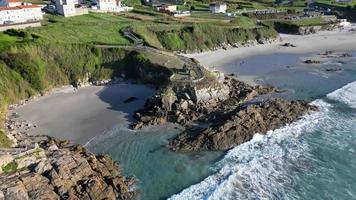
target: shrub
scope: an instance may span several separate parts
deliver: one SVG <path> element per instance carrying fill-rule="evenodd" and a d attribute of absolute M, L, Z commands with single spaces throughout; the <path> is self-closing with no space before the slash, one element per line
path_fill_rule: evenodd
<path fill-rule="evenodd" d="M 5 174 L 12 174 L 16 172 L 17 170 L 18 165 L 17 164 L 15 161 L 13 161 L 4 166 L 2 166 L 2 169 Z"/>

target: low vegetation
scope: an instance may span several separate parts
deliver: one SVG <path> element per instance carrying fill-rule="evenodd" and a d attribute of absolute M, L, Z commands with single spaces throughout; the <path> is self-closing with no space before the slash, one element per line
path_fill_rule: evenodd
<path fill-rule="evenodd" d="M 16 172 L 17 170 L 18 165 L 17 165 L 16 161 L 13 161 L 4 166 L 2 166 L 2 169 L 5 174 L 12 174 Z"/>
<path fill-rule="evenodd" d="M 227 44 L 242 43 L 251 40 L 261 40 L 267 38 L 272 38 L 277 36 L 277 32 L 272 28 L 268 26 L 262 26 L 254 28 L 243 28 L 231 26 L 219 26 L 202 23 L 188 26 L 183 26 L 173 29 L 158 29 L 154 26 L 140 27 L 134 27 L 133 30 L 136 34 L 142 37 L 147 45 L 157 48 L 162 48 L 175 51 L 196 51 L 205 50 L 221 46 L 221 44 Z"/>

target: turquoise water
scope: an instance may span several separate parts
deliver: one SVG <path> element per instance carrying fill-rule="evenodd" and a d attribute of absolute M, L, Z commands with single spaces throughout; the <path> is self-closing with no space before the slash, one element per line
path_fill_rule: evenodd
<path fill-rule="evenodd" d="M 126 175 L 133 175 L 140 180 L 138 187 L 140 194 L 139 199 L 206 199 L 356 199 L 356 159 L 355 155 L 356 147 L 356 74 L 356 58 L 342 58 L 343 64 L 330 62 L 322 65 L 307 65 L 301 64 L 301 60 L 308 55 L 288 54 L 276 54 L 246 58 L 244 64 L 237 61 L 224 66 L 225 72 L 238 74 L 238 76 L 253 76 L 262 84 L 273 85 L 285 90 L 280 96 L 292 99 L 302 99 L 309 100 L 320 108 L 320 112 L 313 113 L 297 122 L 277 130 L 271 131 L 265 136 L 257 135 L 252 141 L 236 147 L 225 154 L 218 152 L 208 152 L 192 154 L 169 152 L 165 146 L 170 138 L 181 131 L 172 125 L 162 127 L 158 127 L 135 132 L 119 126 L 103 136 L 92 141 L 88 147 L 95 152 L 110 154 L 119 163 Z M 335 72 L 326 72 L 324 68 L 336 67 L 342 69 Z M 274 62 L 261 62 L 268 59 Z"/>
<path fill-rule="evenodd" d="M 247 65 L 241 66 L 236 62 L 225 66 L 226 73 L 236 73 L 240 76 L 253 76 L 263 84 L 271 84 L 287 91 L 281 95 L 292 99 L 297 98 L 312 100 L 312 104 L 317 105 L 321 111 L 313 113 L 294 123 L 280 129 L 269 132 L 266 136 L 256 135 L 252 141 L 236 147 L 228 152 L 223 159 L 214 165 L 215 172 L 201 182 L 190 187 L 170 198 L 174 200 L 179 199 L 321 199 L 356 199 L 356 111 L 356 65 L 355 58 L 344 58 L 345 63 L 336 65 L 332 63 L 312 66 L 300 64 L 300 60 L 304 55 L 276 54 L 277 55 L 251 57 L 248 61 L 254 66 L 253 73 L 246 69 Z M 324 72 L 325 67 L 337 67 L 343 70 L 335 72 Z M 274 63 L 257 64 L 255 63 L 267 59 L 274 59 Z"/>
<path fill-rule="evenodd" d="M 356 146 L 356 81 L 339 90 L 331 93 L 325 97 L 311 102 L 319 107 L 320 111 L 305 117 L 299 121 L 278 130 L 270 131 L 266 136 L 256 135 L 253 140 L 230 150 L 224 158 L 216 164 L 217 172 L 210 176 L 200 183 L 192 186 L 170 199 L 321 199 L 356 199 L 356 160 L 355 156 Z"/>
<path fill-rule="evenodd" d="M 112 156 L 113 159 L 119 162 L 124 174 L 135 177 L 139 179 L 138 189 L 140 194 L 138 199 L 164 199 L 173 194 L 178 192 L 194 183 L 198 183 L 204 178 L 213 172 L 210 167 L 222 156 L 222 152 L 207 152 L 187 154 L 177 153 L 170 151 L 164 146 L 168 144 L 168 139 L 172 137 L 181 131 L 172 125 L 159 127 L 137 131 L 128 130 L 125 126 L 119 126 L 103 136 L 90 143 L 87 147 L 96 153 L 106 153 Z"/>

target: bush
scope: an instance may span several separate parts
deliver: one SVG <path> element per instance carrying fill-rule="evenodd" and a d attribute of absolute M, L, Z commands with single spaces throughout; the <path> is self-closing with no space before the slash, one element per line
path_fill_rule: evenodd
<path fill-rule="evenodd" d="M 4 166 L 2 166 L 2 169 L 5 174 L 12 174 L 16 172 L 17 170 L 18 165 L 17 164 L 15 161 L 13 161 Z"/>

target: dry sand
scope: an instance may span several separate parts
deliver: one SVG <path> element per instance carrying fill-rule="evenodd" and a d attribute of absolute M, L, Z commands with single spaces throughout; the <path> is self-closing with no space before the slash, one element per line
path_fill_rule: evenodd
<path fill-rule="evenodd" d="M 343 30 L 325 31 L 320 32 L 316 34 L 301 36 L 302 35 L 290 35 L 282 34 L 281 37 L 282 41 L 270 44 L 266 44 L 248 47 L 236 48 L 225 50 L 221 49 L 216 51 L 210 51 L 202 53 L 193 54 L 189 54 L 185 55 L 196 59 L 204 65 L 210 68 L 213 68 L 219 70 L 219 64 L 220 66 L 233 61 L 251 56 L 258 55 L 266 55 L 276 53 L 307 53 L 325 51 L 329 50 L 340 51 L 347 51 L 356 50 L 356 31 L 350 31 L 350 29 L 355 28 L 356 25 L 352 25 L 352 26 L 348 28 Z M 280 45 L 285 43 L 290 43 L 295 45 L 297 47 L 283 47 Z"/>
<path fill-rule="evenodd" d="M 13 110 L 10 114 L 15 112 L 19 114 L 18 120 L 25 120 L 38 126 L 29 132 L 33 134 L 44 134 L 64 139 L 67 139 L 74 143 L 78 143 L 83 145 L 96 136 L 110 130 L 119 124 L 128 126 L 133 112 L 143 106 L 146 99 L 154 94 L 154 89 L 142 85 L 126 84 L 117 84 L 108 87 L 100 86 L 92 86 L 80 89 L 76 91 L 66 89 L 44 97 Z M 137 97 L 138 100 L 126 104 L 122 102 L 132 96 Z"/>

